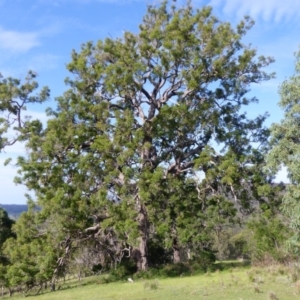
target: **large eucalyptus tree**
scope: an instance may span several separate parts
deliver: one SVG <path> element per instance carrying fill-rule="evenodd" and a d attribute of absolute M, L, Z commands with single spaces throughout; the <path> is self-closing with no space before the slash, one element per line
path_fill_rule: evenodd
<path fill-rule="evenodd" d="M 72 53 L 72 60 L 67 67 L 73 76 L 65 81 L 71 87 L 63 96 L 57 99 L 58 109 L 47 111 L 51 116 L 46 129 L 33 132 L 27 144 L 30 154 L 28 158 L 20 158 L 21 176 L 19 180 L 35 191 L 44 217 L 60 228 L 59 238 L 64 241 L 66 253 L 88 239 L 98 239 L 101 251 L 106 250 L 115 261 L 128 254 L 135 258 L 139 270 L 147 269 L 149 262 L 147 248 L 148 242 L 158 234 L 174 251 L 174 260 L 179 261 L 178 247 L 184 244 L 189 248 L 208 239 L 205 232 L 214 227 L 213 220 L 217 222 L 215 228 L 234 220 L 238 204 L 246 210 L 251 208 L 249 202 L 263 196 L 256 191 L 256 186 L 264 184 L 263 176 L 257 165 L 264 163 L 262 153 L 254 148 L 266 141 L 267 132 L 262 125 L 265 114 L 249 121 L 243 108 L 258 99 L 245 97 L 251 85 L 273 77 L 261 70 L 272 62 L 272 58 L 256 57 L 256 50 L 244 45 L 241 40 L 254 23 L 246 17 L 234 28 L 228 23 L 223 23 L 213 16 L 211 8 L 194 9 L 189 2 L 183 8 L 177 8 L 164 0 L 159 6 L 149 6 L 138 33 L 126 32 L 122 38 L 108 38 L 95 43 L 89 42 L 83 45 L 81 51 Z M 200 174 L 205 174 L 205 179 L 196 181 Z"/>

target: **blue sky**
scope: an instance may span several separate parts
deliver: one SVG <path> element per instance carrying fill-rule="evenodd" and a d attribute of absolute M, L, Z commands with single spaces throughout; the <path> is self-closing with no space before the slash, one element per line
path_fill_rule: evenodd
<path fill-rule="evenodd" d="M 48 85 L 51 90 L 51 100 L 43 106 L 29 107 L 27 113 L 45 121 L 44 108 L 54 105 L 54 98 L 62 94 L 66 89 L 64 79 L 68 75 L 65 66 L 70 60 L 71 49 L 79 50 L 82 43 L 99 40 L 109 36 L 114 38 L 122 36 L 124 30 L 137 32 L 148 4 L 159 3 L 156 0 L 14 0 L 0 0 L 0 72 L 4 76 L 10 76 L 23 79 L 29 69 L 37 72 L 40 86 Z M 268 82 L 252 87 L 252 94 L 259 98 L 260 104 L 249 107 L 248 114 L 254 116 L 268 111 L 270 115 L 267 125 L 280 120 L 283 114 L 277 104 L 279 100 L 278 87 L 282 81 L 292 75 L 294 71 L 294 54 L 298 49 L 300 42 L 299 30 L 300 26 L 300 1 L 290 0 L 199 0 L 191 1 L 196 8 L 205 5 L 212 5 L 214 14 L 222 21 L 227 21 L 235 24 L 245 15 L 249 15 L 254 19 L 256 24 L 243 40 L 245 44 L 251 43 L 257 50 L 259 55 L 273 56 L 276 62 L 267 68 L 271 72 L 276 71 L 276 78 Z M 6 158 L 26 154 L 22 145 L 17 144 L 0 153 L 0 203 L 6 204 L 13 203 L 25 203 L 25 187 L 14 185 L 13 180 L 17 170 L 11 165 L 4 168 L 3 163 Z M 285 180 L 285 171 L 278 174 L 278 179 Z M 180 4 L 185 1 L 176 1 Z"/>

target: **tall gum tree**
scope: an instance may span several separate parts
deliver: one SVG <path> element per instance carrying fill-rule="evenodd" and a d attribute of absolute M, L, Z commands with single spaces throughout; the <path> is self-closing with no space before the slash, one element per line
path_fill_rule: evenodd
<path fill-rule="evenodd" d="M 184 217 L 190 217 L 189 208 L 198 209 L 202 193 L 206 194 L 202 207 L 210 206 L 205 198 L 213 199 L 211 206 L 218 206 L 225 219 L 233 213 L 233 208 L 221 203 L 223 198 L 215 195 L 222 184 L 233 201 L 239 184 L 257 180 L 254 169 L 248 168 L 262 158 L 252 145 L 261 145 L 266 141 L 267 131 L 261 126 L 266 115 L 259 116 L 254 120 L 248 120 L 242 108 L 258 99 L 245 97 L 251 85 L 273 77 L 261 70 L 274 60 L 261 56 L 256 58 L 256 50 L 242 44 L 241 40 L 254 23 L 246 17 L 234 28 L 214 17 L 210 6 L 194 10 L 189 1 L 183 8 L 178 8 L 165 1 L 158 6 L 149 6 L 138 33 L 125 32 L 122 38 L 108 38 L 95 44 L 91 42 L 84 44 L 80 52 L 72 52 L 72 61 L 67 68 L 74 76 L 66 80 L 70 88 L 63 96 L 57 99 L 58 108 L 47 112 L 53 117 L 48 123 L 47 129 L 33 134 L 27 144 L 30 153 L 29 157 L 19 159 L 21 177 L 17 181 L 22 182 L 35 191 L 44 215 L 60 214 L 65 232 L 74 239 L 103 236 L 105 232 L 118 237 L 108 242 L 119 256 L 130 254 L 136 259 L 138 270 L 146 270 L 149 264 L 147 249 L 148 242 L 157 231 L 168 240 L 174 251 L 174 261 L 180 261 L 178 250 L 180 243 L 193 243 L 193 237 L 187 233 L 189 229 L 199 233 L 207 224 L 193 228 L 193 221 L 184 222 Z M 206 174 L 206 179 L 198 184 L 186 184 L 190 179 L 201 171 Z M 244 166 L 249 172 L 247 179 L 237 178 L 237 172 Z M 224 159 L 218 160 L 217 150 L 212 145 L 225 152 Z M 248 202 L 248 198 L 241 191 L 238 200 Z M 186 195 L 186 203 L 175 195 Z M 204 213 L 197 215 L 198 220 L 208 214 Z M 230 161 L 235 162 L 230 169 Z"/>

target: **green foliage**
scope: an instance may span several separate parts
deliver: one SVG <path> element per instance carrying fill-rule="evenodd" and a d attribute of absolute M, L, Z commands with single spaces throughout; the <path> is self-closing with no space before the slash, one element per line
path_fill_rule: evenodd
<path fill-rule="evenodd" d="M 135 280 L 142 279 L 154 279 L 160 277 L 161 277 L 161 268 L 151 268 L 151 267 L 146 270 L 143 270 L 138 272 L 133 275 L 133 279 Z"/>
<path fill-rule="evenodd" d="M 7 213 L 4 209 L 0 208 L 0 249 L 5 241 L 9 238 L 13 236 L 12 227 L 15 222 L 14 220 L 10 219 Z"/>
<path fill-rule="evenodd" d="M 299 134 L 299 117 L 300 105 L 299 101 L 300 89 L 300 51 L 295 55 L 296 59 L 295 74 L 284 81 L 280 87 L 280 93 L 281 99 L 279 103 L 284 112 L 284 117 L 282 121 L 271 126 L 271 142 L 272 148 L 268 156 L 268 167 L 274 173 L 280 170 L 282 166 L 286 167 L 290 183 L 288 184 L 286 193 L 283 198 L 282 210 L 289 220 L 289 225 L 293 232 L 293 238 L 289 240 L 293 250 L 299 253 L 299 245 L 300 237 L 299 233 L 300 225 L 300 221 L 299 217 L 300 213 L 299 197 L 300 193 L 299 184 L 300 180 L 299 171 L 299 155 L 300 151 Z"/>
<path fill-rule="evenodd" d="M 241 257 L 248 256 L 248 247 L 247 242 L 249 238 L 247 235 L 245 230 L 238 225 L 234 226 L 236 227 L 225 229 L 221 232 L 219 232 L 213 236 L 214 242 L 212 248 L 218 260 L 235 260 Z"/>
<path fill-rule="evenodd" d="M 163 241 L 164 240 L 155 239 L 155 236 L 154 238 L 150 240 L 147 246 L 148 247 L 149 261 L 150 266 L 156 268 L 166 264 L 168 264 L 172 262 L 172 251 L 171 249 L 162 247 Z"/>
<path fill-rule="evenodd" d="M 122 280 L 126 279 L 127 281 L 127 278 L 132 276 L 137 270 L 136 264 L 131 260 L 125 260 L 123 261 L 113 269 L 110 271 L 110 275 L 113 279 L 114 277 L 114 281 Z"/>
<path fill-rule="evenodd" d="M 160 271 L 160 275 L 164 277 L 178 277 L 182 275 L 187 275 L 191 274 L 191 270 L 189 265 L 183 263 L 179 263 L 177 264 L 173 264 L 165 265 Z"/>
<path fill-rule="evenodd" d="M 5 242 L 3 251 L 9 262 L 6 275 L 7 283 L 8 287 L 18 287 L 26 291 L 36 286 L 39 286 L 51 280 L 53 276 L 54 269 L 58 258 L 57 245 L 51 244 L 51 238 L 44 233 L 38 222 L 38 212 L 30 204 L 28 212 L 23 212 L 14 226 L 13 231 L 15 236 L 10 238 Z"/>
<path fill-rule="evenodd" d="M 39 120 L 30 121 L 30 116 L 23 116 L 24 112 L 26 109 L 26 105 L 30 104 L 43 103 L 49 98 L 50 90 L 45 86 L 36 96 L 31 94 L 38 88 L 38 84 L 35 80 L 36 76 L 35 72 L 29 71 L 24 83 L 17 79 L 9 77 L 4 79 L 0 73 L 0 147 L 0 151 L 5 147 L 13 144 L 17 141 L 23 141 L 28 138 L 28 135 L 32 132 L 40 132 L 43 126 Z M 13 129 L 15 133 L 15 137 L 9 138 L 6 134 L 9 129 Z"/>
<path fill-rule="evenodd" d="M 201 252 L 197 254 L 196 258 L 192 261 L 190 263 L 193 275 L 194 274 L 203 273 L 215 269 L 215 265 L 214 264 L 216 260 L 216 257 L 214 253 L 210 251 L 201 251 Z"/>
<path fill-rule="evenodd" d="M 7 213 L 4 209 L 0 208 L 0 282 L 3 286 L 7 287 L 8 286 L 7 273 L 9 263 L 9 259 L 8 258 L 5 254 L 3 250 L 5 242 L 9 239 L 14 237 L 14 234 L 12 230 L 12 227 L 15 222 L 11 219 L 9 217 Z"/>
<path fill-rule="evenodd" d="M 291 237 L 292 233 L 280 215 L 273 215 L 270 211 L 266 211 L 262 213 L 255 219 L 250 220 L 247 225 L 251 232 L 252 236 L 248 238 L 248 251 L 250 252 L 253 262 L 258 261 L 262 261 L 267 258 L 279 262 L 284 262 L 290 258 L 286 249 L 286 241 Z"/>

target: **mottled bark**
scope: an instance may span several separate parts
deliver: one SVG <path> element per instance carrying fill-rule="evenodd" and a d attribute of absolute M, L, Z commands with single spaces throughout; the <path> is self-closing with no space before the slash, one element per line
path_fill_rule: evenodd
<path fill-rule="evenodd" d="M 180 256 L 180 249 L 178 245 L 177 239 L 175 237 L 173 240 L 173 262 L 175 263 L 179 263 L 181 261 Z"/>
<path fill-rule="evenodd" d="M 148 268 L 148 264 L 147 247 L 147 239 L 143 237 L 140 237 L 139 250 L 140 254 L 140 258 L 137 264 L 138 269 L 139 271 L 143 270 L 147 270 Z"/>
<path fill-rule="evenodd" d="M 138 271 L 139 270 L 146 270 L 148 267 L 148 255 L 147 250 L 148 232 L 149 228 L 148 219 L 145 209 L 144 205 L 140 205 L 140 209 L 138 217 L 139 227 L 140 236 L 139 239 L 139 258 L 137 262 Z"/>

